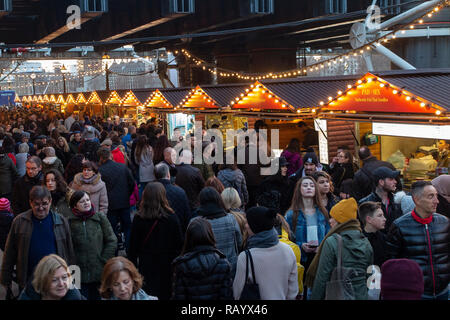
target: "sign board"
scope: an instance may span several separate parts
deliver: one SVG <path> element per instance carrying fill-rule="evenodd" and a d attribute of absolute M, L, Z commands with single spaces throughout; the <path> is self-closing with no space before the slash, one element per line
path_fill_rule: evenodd
<path fill-rule="evenodd" d="M 434 139 L 441 139 L 450 140 L 450 125 L 440 126 L 431 125 L 409 124 L 380 123 L 374 122 L 372 125 L 373 133 L 377 135 L 383 135 L 405 137 L 425 138 Z"/>
<path fill-rule="evenodd" d="M 315 119 L 314 122 L 315 130 L 318 131 L 319 143 L 319 154 L 320 162 L 328 164 L 328 143 L 326 135 L 327 135 L 327 121 L 322 119 Z"/>

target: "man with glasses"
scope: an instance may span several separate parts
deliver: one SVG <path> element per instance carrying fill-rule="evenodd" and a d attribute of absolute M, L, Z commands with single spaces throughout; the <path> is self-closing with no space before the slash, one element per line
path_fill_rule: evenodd
<path fill-rule="evenodd" d="M 12 209 L 14 214 L 17 215 L 30 209 L 29 200 L 29 193 L 33 186 L 41 185 L 43 180 L 42 167 L 42 162 L 40 158 L 36 156 L 31 156 L 26 162 L 26 174 L 15 182 L 12 194 Z"/>
<path fill-rule="evenodd" d="M 18 215 L 13 222 L 6 243 L 0 274 L 0 284 L 10 288 L 13 277 L 14 265 L 16 269 L 17 282 L 21 291 L 28 282 L 32 280 L 33 271 L 35 267 L 42 258 L 50 254 L 57 254 L 69 264 L 75 264 L 75 256 L 68 221 L 62 216 L 50 211 L 52 201 L 51 194 L 49 190 L 43 186 L 34 186 L 29 193 L 29 204 L 32 208 Z"/>

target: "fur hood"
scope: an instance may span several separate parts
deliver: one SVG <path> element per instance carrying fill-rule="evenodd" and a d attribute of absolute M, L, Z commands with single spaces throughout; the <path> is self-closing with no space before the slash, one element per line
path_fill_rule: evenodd
<path fill-rule="evenodd" d="M 102 174 L 98 173 L 93 177 L 92 181 L 88 182 L 83 178 L 82 173 L 78 173 L 74 176 L 73 185 L 76 186 L 80 187 L 76 189 L 80 189 L 82 185 L 84 190 L 88 191 L 90 193 L 94 193 L 100 191 L 105 184 L 104 183 L 101 179 L 101 175 Z"/>

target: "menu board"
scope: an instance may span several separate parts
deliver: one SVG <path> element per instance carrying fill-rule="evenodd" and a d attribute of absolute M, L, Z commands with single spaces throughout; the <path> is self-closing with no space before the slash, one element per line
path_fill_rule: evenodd
<path fill-rule="evenodd" d="M 411 137 L 420 138 L 439 139 L 443 139 L 447 140 L 450 139 L 450 126 L 448 125 L 441 126 L 431 125 L 409 124 L 383 123 L 373 122 L 373 133 L 377 135 L 386 135 L 390 136 Z"/>

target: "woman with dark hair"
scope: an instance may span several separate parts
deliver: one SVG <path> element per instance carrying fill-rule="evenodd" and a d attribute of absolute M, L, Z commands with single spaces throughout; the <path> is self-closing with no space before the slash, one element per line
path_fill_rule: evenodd
<path fill-rule="evenodd" d="M 174 270 L 173 289 L 173 294 L 172 299 L 177 300 L 232 300 L 232 287 L 231 266 L 223 253 L 216 248 L 216 243 L 213 231 L 210 222 L 206 219 L 200 217 L 191 220 L 187 228 L 184 246 L 180 256 L 175 259 L 172 264 Z"/>
<path fill-rule="evenodd" d="M 110 258 L 114 257 L 117 246 L 117 239 L 109 221 L 105 214 L 97 212 L 92 206 L 89 195 L 84 191 L 75 191 L 70 198 L 71 215 L 68 217 L 74 249 L 77 259 L 77 264 L 81 270 L 81 293 L 89 300 L 101 300 L 98 289 L 100 285 L 102 271 L 105 264 Z"/>
<path fill-rule="evenodd" d="M 59 170 L 55 169 L 50 169 L 45 172 L 44 176 L 43 183 L 51 193 L 52 199 L 52 203 L 51 208 L 52 212 L 57 213 L 65 217 L 70 216 L 71 212 L 68 201 L 68 195 L 70 194 L 70 190 L 67 185 L 64 179 Z"/>
<path fill-rule="evenodd" d="M 82 164 L 83 171 L 75 175 L 74 179 L 70 185 L 71 188 L 75 190 L 80 190 L 88 192 L 90 196 L 91 202 L 93 206 L 97 212 L 101 212 L 107 215 L 108 209 L 108 201 L 106 185 L 101 178 L 101 175 L 98 170 L 98 167 L 95 162 L 87 161 Z"/>
<path fill-rule="evenodd" d="M 132 223 L 129 248 L 127 255 L 130 260 L 137 266 L 140 273 L 144 276 L 145 282 L 143 288 L 146 293 L 156 296 L 161 300 L 167 300 L 171 297 L 172 281 L 171 263 L 180 253 L 183 243 L 181 224 L 177 216 L 169 205 L 166 195 L 166 191 L 163 185 L 158 182 L 149 182 L 145 187 L 140 204 L 139 210 Z"/>
<path fill-rule="evenodd" d="M 211 223 L 213 232 L 215 236 L 217 249 L 224 253 L 232 267 L 232 275 L 234 276 L 236 265 L 237 257 L 239 253 L 239 249 L 242 244 L 242 237 L 239 225 L 233 215 L 226 212 L 224 203 L 220 194 L 213 187 L 206 187 L 200 192 L 199 197 L 200 205 L 197 211 L 198 216 L 204 217 Z"/>
<path fill-rule="evenodd" d="M 153 152 L 152 147 L 148 143 L 147 135 L 142 135 L 138 137 L 135 152 L 135 160 L 139 167 L 139 195 L 141 196 L 146 184 L 152 181 L 155 181 L 156 179 L 154 175 Z"/>
<path fill-rule="evenodd" d="M 221 194 L 225 188 L 221 181 L 217 178 L 218 177 L 213 176 L 207 179 L 205 183 L 205 187 L 212 187 L 217 190 L 219 194 Z"/>
<path fill-rule="evenodd" d="M 249 202 L 249 196 L 247 188 L 246 181 L 245 177 L 243 173 L 238 167 L 236 163 L 231 164 L 224 164 L 219 166 L 219 172 L 217 178 L 221 181 L 225 188 L 231 187 L 235 188 L 238 192 L 241 199 L 241 204 L 243 209 Z"/>
<path fill-rule="evenodd" d="M 311 176 L 316 180 L 318 188 L 320 201 L 322 205 L 327 211 L 329 213 L 331 209 L 334 205 L 338 203 L 339 199 L 333 192 L 334 190 L 333 183 L 330 175 L 323 171 L 317 171 Z"/>
<path fill-rule="evenodd" d="M 154 155 L 153 160 L 154 164 L 157 164 L 164 160 L 164 151 L 167 147 L 171 147 L 168 139 L 166 135 L 160 135 L 156 141 L 154 151 Z"/>
<path fill-rule="evenodd" d="M 334 194 L 339 196 L 341 185 L 343 181 L 349 179 L 353 179 L 356 169 L 353 161 L 353 157 L 350 151 L 346 150 L 342 150 L 344 151 L 339 152 L 336 158 L 333 158 L 333 162 L 330 165 L 329 169 L 329 173 L 332 179 L 334 187 Z"/>
<path fill-rule="evenodd" d="M 75 154 L 69 162 L 65 170 L 64 176 L 67 183 L 70 184 L 73 180 L 75 175 L 83 171 L 83 162 L 87 161 L 84 156 L 83 154 Z"/>
<path fill-rule="evenodd" d="M 286 214 L 286 220 L 295 236 L 297 245 L 301 248 L 301 262 L 307 270 L 315 255 L 318 247 L 330 229 L 328 213 L 321 203 L 317 184 L 313 177 L 305 176 L 298 181 L 295 187 L 291 205 Z"/>
<path fill-rule="evenodd" d="M 302 157 L 300 151 L 300 143 L 298 139 L 296 138 L 292 138 L 294 139 L 291 139 L 287 147 L 283 151 L 280 156 L 285 157 L 287 161 L 289 164 L 287 173 L 289 177 L 290 176 L 303 166 L 303 164 Z"/>

